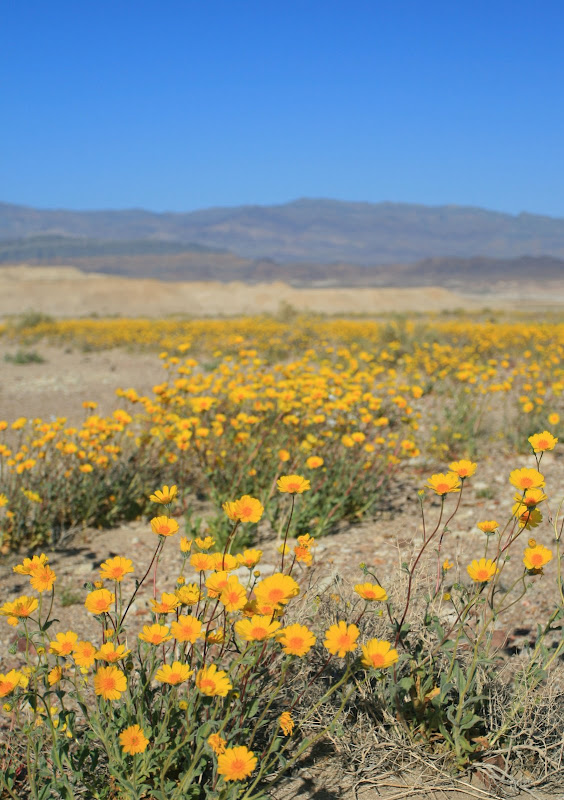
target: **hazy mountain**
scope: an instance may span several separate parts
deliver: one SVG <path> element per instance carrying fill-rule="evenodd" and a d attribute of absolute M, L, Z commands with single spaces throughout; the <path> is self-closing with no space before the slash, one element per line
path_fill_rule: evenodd
<path fill-rule="evenodd" d="M 378 265 L 415 262 L 424 259 L 447 258 L 489 258 L 510 259 L 526 255 L 564 257 L 564 219 L 528 214 L 511 215 L 472 207 L 450 206 L 429 207 L 420 205 L 385 203 L 350 203 L 331 200 L 301 199 L 284 205 L 214 208 L 188 213 L 155 213 L 143 210 L 92 211 L 43 210 L 0 203 L 0 239 L 13 240 L 39 235 L 81 237 L 93 240 L 170 242 L 176 253 L 189 244 L 193 253 L 195 245 L 232 252 L 235 258 L 256 259 L 272 259 L 279 262 L 345 263 L 351 265 Z"/>
<path fill-rule="evenodd" d="M 156 240 L 95 240 L 77 237 L 43 235 L 16 240 L 0 241 L 0 266 L 22 263 L 30 265 L 71 265 L 84 271 L 143 278 L 157 278 L 167 281 L 243 281 L 249 283 L 283 281 L 298 286 L 441 286 L 483 291 L 500 282 L 544 282 L 564 279 L 564 260 L 548 256 L 523 256 L 514 259 L 470 258 L 463 259 L 451 257 L 426 259 L 411 263 L 368 266 L 344 262 L 328 263 L 306 261 L 278 262 L 270 258 L 252 259 L 198 245 Z"/>

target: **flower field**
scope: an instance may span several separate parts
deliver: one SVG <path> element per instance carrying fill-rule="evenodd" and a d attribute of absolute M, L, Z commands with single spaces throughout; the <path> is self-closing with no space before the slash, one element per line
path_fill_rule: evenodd
<path fill-rule="evenodd" d="M 74 347 L 89 353 L 115 348 L 155 353 L 152 392 L 117 386 L 114 408 L 102 408 L 89 396 L 72 416 L 0 420 L 0 569 L 26 583 L 24 592 L 0 598 L 0 622 L 9 633 L 9 646 L 0 645 L 1 738 L 7 743 L 0 759 L 0 797 L 134 799 L 265 797 L 317 743 L 331 743 L 361 781 L 408 769 L 414 753 L 446 780 L 475 772 L 498 786 L 552 786 L 562 781 L 564 701 L 561 626 L 564 610 L 560 541 L 562 529 L 559 438 L 564 405 L 564 324 L 432 317 L 378 321 L 293 317 L 228 320 L 25 320 L 3 326 L 1 340 L 23 347 Z M 111 553 L 97 564 L 97 573 L 75 587 L 85 622 L 59 627 L 60 581 L 51 553 L 78 530 L 102 531 L 128 520 L 140 521 L 153 545 L 150 557 L 139 561 L 134 552 Z M 349 558 L 358 577 L 337 587 L 326 582 L 327 565 L 315 553 L 338 532 L 341 537 L 383 512 L 400 514 L 410 530 L 396 561 Z M 537 633 L 512 659 L 500 634 L 510 619 L 528 620 Z M 412 502 L 401 496 L 406 485 L 414 488 Z M 544 618 L 533 612 L 541 595 Z M 494 471 L 500 482 L 483 483 Z"/>

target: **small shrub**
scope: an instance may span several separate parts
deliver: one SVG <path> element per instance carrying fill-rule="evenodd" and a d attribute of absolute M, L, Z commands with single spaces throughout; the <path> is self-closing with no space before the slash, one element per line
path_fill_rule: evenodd
<path fill-rule="evenodd" d="M 3 359 L 7 362 L 19 365 L 25 365 L 35 363 L 44 363 L 45 359 L 37 351 L 20 350 L 13 354 L 6 353 Z"/>

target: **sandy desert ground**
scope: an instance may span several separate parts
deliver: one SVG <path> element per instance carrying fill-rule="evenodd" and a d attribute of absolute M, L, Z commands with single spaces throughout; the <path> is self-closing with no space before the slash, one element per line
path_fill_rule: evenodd
<path fill-rule="evenodd" d="M 178 314 L 200 316 L 276 313 L 287 305 L 303 311 L 332 314 L 341 313 L 368 314 L 453 311 L 457 309 L 476 310 L 487 308 L 508 311 L 514 308 L 521 310 L 554 309 L 564 308 L 564 281 L 544 284 L 510 282 L 477 288 L 475 292 L 455 291 L 439 286 L 415 288 L 296 288 L 282 282 L 249 285 L 241 282 L 167 282 L 149 279 L 136 279 L 82 272 L 74 267 L 36 267 L 20 265 L 0 268 L 0 317 L 34 310 L 60 317 L 98 315 L 161 317 Z"/>

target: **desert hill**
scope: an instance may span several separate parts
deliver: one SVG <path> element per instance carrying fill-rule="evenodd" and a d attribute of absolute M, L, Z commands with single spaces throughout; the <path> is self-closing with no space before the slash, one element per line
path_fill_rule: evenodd
<path fill-rule="evenodd" d="M 280 280 L 250 284 L 239 281 L 163 281 L 83 272 L 71 266 L 18 266 L 0 268 L 0 319 L 33 310 L 59 317 L 119 316 L 164 317 L 171 315 L 206 316 L 272 313 L 287 313 L 289 309 L 330 314 L 363 314 L 378 316 L 394 313 L 431 312 L 492 309 L 530 311 L 550 309 L 559 311 L 564 305 L 564 281 L 541 282 L 534 280 L 496 283 L 490 281 L 485 291 L 452 290 L 443 286 L 397 287 L 294 287 Z"/>
<path fill-rule="evenodd" d="M 208 281 L 257 283 L 283 281 L 297 287 L 349 286 L 408 287 L 441 285 L 445 287 L 473 291 L 488 291 L 493 282 L 529 280 L 533 276 L 538 282 L 564 279 L 564 261 L 550 256 L 524 256 L 512 259 L 472 258 L 464 259 L 451 257 L 426 259 L 414 263 L 364 266 L 350 263 L 278 262 L 272 259 L 248 259 L 226 251 L 214 250 L 201 245 L 155 240 L 95 240 L 78 237 L 44 235 L 25 239 L 0 242 L 0 265 L 73 266 L 84 272 L 143 278 L 156 278 L 167 281 Z"/>

